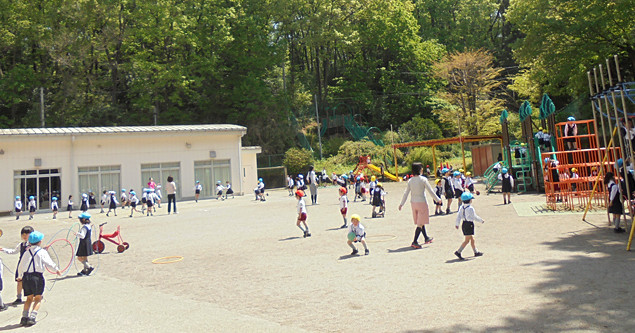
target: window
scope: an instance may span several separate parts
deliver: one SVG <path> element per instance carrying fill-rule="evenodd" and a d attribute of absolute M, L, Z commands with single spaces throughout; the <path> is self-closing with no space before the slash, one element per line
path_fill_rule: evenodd
<path fill-rule="evenodd" d="M 121 188 L 120 179 L 120 166 L 98 166 L 94 167 L 82 167 L 78 168 L 79 182 L 79 189 L 80 193 L 88 193 L 93 192 L 96 198 L 100 198 L 103 191 L 114 191 L 118 192 Z"/>
<path fill-rule="evenodd" d="M 141 164 L 141 181 L 142 183 L 140 188 L 147 188 L 150 177 L 158 185 L 163 185 L 167 183 L 167 177 L 172 176 L 176 184 L 177 190 L 176 196 L 178 200 L 182 196 L 181 192 L 180 175 L 180 162 L 171 162 L 167 163 L 159 163 Z M 162 196 L 166 196 L 165 191 L 161 191 Z"/>
<path fill-rule="evenodd" d="M 26 208 L 29 196 L 34 196 L 36 200 L 38 209 L 49 209 L 52 197 L 57 197 L 59 202 L 61 202 L 61 183 L 59 169 L 41 169 L 39 170 L 28 170 L 14 171 L 14 195 L 20 197 L 23 204 L 23 208 Z"/>
<path fill-rule="evenodd" d="M 216 189 L 217 181 L 221 181 L 224 186 L 228 180 L 231 184 L 231 168 L 230 159 L 225 160 L 215 160 L 195 161 L 195 174 L 196 180 L 200 181 L 203 188 L 201 195 L 203 197 L 212 197 L 216 196 Z"/>

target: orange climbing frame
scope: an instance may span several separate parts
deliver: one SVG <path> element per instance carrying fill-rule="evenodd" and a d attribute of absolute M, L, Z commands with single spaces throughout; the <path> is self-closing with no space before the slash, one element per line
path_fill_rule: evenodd
<path fill-rule="evenodd" d="M 602 174 L 599 169 L 615 172 L 615 159 L 621 156 L 619 147 L 598 148 L 598 139 L 595 132 L 595 125 L 594 120 L 581 120 L 573 122 L 578 128 L 578 136 L 564 136 L 567 122 L 556 123 L 556 146 L 558 151 L 542 153 L 542 159 L 550 158 L 549 163 L 543 163 L 543 173 L 547 205 L 551 209 L 555 210 L 560 209 L 572 210 L 578 208 L 585 208 L 588 204 L 606 208 L 607 202 L 605 185 L 600 181 L 595 189 L 595 193 L 591 201 L 595 183 Z M 566 150 L 568 141 L 576 144 L 572 150 Z M 571 172 L 573 168 L 577 169 L 577 178 L 571 178 Z M 559 163 L 553 163 L 554 158 Z"/>

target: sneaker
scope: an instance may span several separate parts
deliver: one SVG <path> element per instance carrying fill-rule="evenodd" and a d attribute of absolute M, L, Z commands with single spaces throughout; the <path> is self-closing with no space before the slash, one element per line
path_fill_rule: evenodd
<path fill-rule="evenodd" d="M 106 213 L 106 216 L 109 217 L 109 213 Z"/>
<path fill-rule="evenodd" d="M 346 226 L 348 225 L 344 224 L 339 228 L 343 228 L 341 229 L 346 228 L 348 227 Z"/>
<path fill-rule="evenodd" d="M 454 253 L 457 258 L 461 260 L 465 260 L 464 259 L 461 254 L 460 252 L 456 251 Z"/>
<path fill-rule="evenodd" d="M 365 251 L 365 255 L 369 255 L 369 251 L 367 248 Z"/>
<path fill-rule="evenodd" d="M 90 275 L 94 269 L 94 267 L 89 267 L 86 272 L 85 275 Z"/>
<path fill-rule="evenodd" d="M 24 326 L 30 327 L 28 326 L 32 326 L 36 324 L 36 319 L 33 317 L 29 317 L 26 322 L 26 325 Z"/>
<path fill-rule="evenodd" d="M 358 250 L 356 249 L 354 249 L 351 254 L 351 255 L 355 255 L 358 254 Z"/>
<path fill-rule="evenodd" d="M 504 205 L 508 204 L 507 203 L 507 201 L 504 201 Z"/>
<path fill-rule="evenodd" d="M 16 300 L 11 304 L 16 305 L 23 304 L 23 302 L 21 298 L 16 298 Z"/>
<path fill-rule="evenodd" d="M 431 237 L 427 237 L 429 238 L 425 238 L 425 243 L 423 244 L 430 244 L 433 240 L 435 238 Z"/>
<path fill-rule="evenodd" d="M 446 209 L 446 214 L 450 214 L 450 209 L 448 209 L 450 208 Z"/>
<path fill-rule="evenodd" d="M 307 232 L 306 235 L 306 237 L 311 237 L 311 233 L 309 232 Z"/>
<path fill-rule="evenodd" d="M 128 216 L 132 218 L 134 216 L 132 214 Z"/>
<path fill-rule="evenodd" d="M 17 215 L 16 220 L 19 220 L 19 216 L 18 217 Z"/>
<path fill-rule="evenodd" d="M 28 318 L 26 317 L 22 317 L 20 322 L 20 326 L 26 326 L 27 324 Z"/>
<path fill-rule="evenodd" d="M 0 311 L 4 311 L 8 309 L 8 305 L 4 304 L 1 306 L 0 307 Z"/>
<path fill-rule="evenodd" d="M 483 253 L 481 252 L 476 252 L 475 251 L 474 256 L 477 257 L 483 256 Z"/>
<path fill-rule="evenodd" d="M 307 233 L 305 230 L 303 236 L 305 238 L 307 237 Z"/>
<path fill-rule="evenodd" d="M 615 227 L 614 232 L 619 233 L 624 233 L 625 231 L 626 230 L 620 227 L 617 228 L 616 229 Z"/>
<path fill-rule="evenodd" d="M 54 219 L 56 219 L 55 215 L 53 218 Z"/>
<path fill-rule="evenodd" d="M 420 246 L 417 242 L 413 242 L 411 245 L 412 248 L 419 249 L 421 248 L 421 244 Z"/>

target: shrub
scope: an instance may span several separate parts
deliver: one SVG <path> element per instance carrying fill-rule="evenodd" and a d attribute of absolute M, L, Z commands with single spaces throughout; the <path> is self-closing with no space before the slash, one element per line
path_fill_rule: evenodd
<path fill-rule="evenodd" d="M 305 172 L 308 168 L 308 166 L 314 164 L 313 155 L 309 150 L 297 148 L 291 148 L 285 152 L 283 164 L 287 169 L 288 174 L 296 174 Z"/>
<path fill-rule="evenodd" d="M 346 140 L 345 138 L 337 136 L 334 136 L 323 142 L 323 156 L 325 157 L 329 157 L 337 155 L 339 151 L 339 149 Z"/>

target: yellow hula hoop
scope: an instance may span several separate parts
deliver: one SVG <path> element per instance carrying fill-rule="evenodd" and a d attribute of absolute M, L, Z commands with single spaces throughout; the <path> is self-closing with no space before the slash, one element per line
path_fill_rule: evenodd
<path fill-rule="evenodd" d="M 380 234 L 376 235 L 366 236 L 367 240 L 367 242 L 376 243 L 381 242 L 385 242 L 393 240 L 397 238 L 397 236 L 396 235 L 388 234 Z M 376 237 L 387 237 L 387 239 L 374 240 L 372 239 Z"/>
<path fill-rule="evenodd" d="M 166 264 L 175 263 L 183 260 L 185 258 L 181 256 L 166 256 L 168 257 L 163 257 L 157 258 L 153 260 L 152 261 L 153 264 Z M 162 261 L 162 260 L 166 260 L 167 261 Z M 170 259 L 172 260 L 167 260 Z"/>

